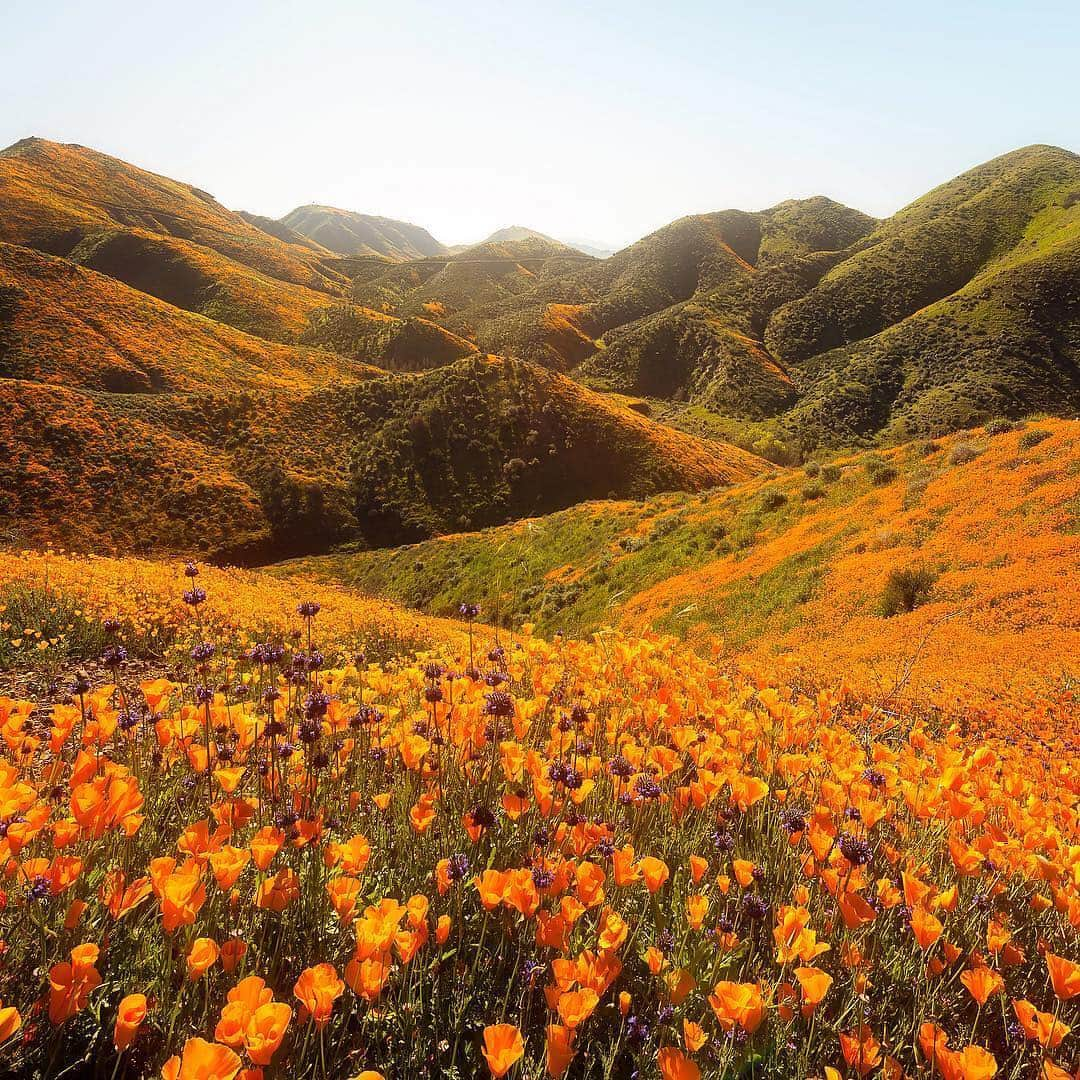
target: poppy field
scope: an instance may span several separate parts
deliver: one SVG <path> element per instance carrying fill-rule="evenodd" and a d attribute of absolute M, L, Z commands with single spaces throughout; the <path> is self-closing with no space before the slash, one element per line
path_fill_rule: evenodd
<path fill-rule="evenodd" d="M 669 637 L 603 632 L 583 641 L 493 630 L 466 600 L 455 623 L 426 620 L 423 643 L 368 657 L 338 594 L 296 600 L 295 584 L 262 585 L 195 566 L 154 576 L 133 566 L 79 615 L 98 622 L 103 645 L 91 673 L 73 663 L 55 674 L 52 696 L 0 698 L 0 940 L 0 1070 L 9 1075 L 196 1078 L 487 1076 L 500 1077 L 923 1077 L 1074 1077 L 1080 1065 L 1080 847 L 1074 701 L 1046 705 L 1046 733 L 967 736 L 963 715 L 887 712 L 840 690 L 778 687 Z M 137 610 L 169 628 L 159 672 L 135 662 L 151 631 Z M 228 627 L 229 590 L 246 597 L 242 614 Z M 101 585 L 111 565 L 104 559 L 86 573 Z M 78 560 L 54 560 L 54 584 Z M 176 592 L 149 605 L 168 578 Z"/>

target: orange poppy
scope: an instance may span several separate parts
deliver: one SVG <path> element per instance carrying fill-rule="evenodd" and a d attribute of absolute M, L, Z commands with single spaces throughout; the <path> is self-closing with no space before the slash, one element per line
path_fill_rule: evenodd
<path fill-rule="evenodd" d="M 980 1006 L 985 1005 L 989 998 L 1004 989 L 1004 981 L 1002 976 L 985 965 L 981 965 L 961 973 L 960 979 L 971 995 Z"/>
<path fill-rule="evenodd" d="M 865 1076 L 881 1063 L 880 1046 L 867 1025 L 862 1025 L 853 1032 L 840 1033 L 839 1038 L 844 1059 L 850 1068 L 854 1068 L 860 1077 Z"/>
<path fill-rule="evenodd" d="M 1062 1001 L 1070 1000 L 1080 994 L 1080 964 L 1047 951 L 1044 955 L 1053 988 L 1056 996 Z"/>
<path fill-rule="evenodd" d="M 659 1049 L 657 1060 L 662 1080 L 700 1080 L 701 1075 L 699 1067 L 677 1048 L 669 1046 Z"/>
<path fill-rule="evenodd" d="M 485 1027 L 483 1034 L 483 1053 L 492 1076 L 498 1078 L 503 1076 L 524 1056 L 524 1044 L 520 1030 L 514 1025 L 504 1023 Z"/>
<path fill-rule="evenodd" d="M 22 1027 L 22 1019 L 19 1010 L 12 1006 L 3 1007 L 0 1003 L 0 1044 L 5 1042 Z"/>
<path fill-rule="evenodd" d="M 101 983 L 101 977 L 95 965 L 99 956 L 99 946 L 89 943 L 73 948 L 70 953 L 70 960 L 54 965 L 49 972 L 50 993 L 48 1010 L 50 1019 L 54 1024 L 59 1024 L 75 1015 L 85 1007 L 91 994 Z"/>
<path fill-rule="evenodd" d="M 220 949 L 213 939 L 202 937 L 194 941 L 186 959 L 189 980 L 197 980 L 216 962 L 220 955 Z"/>
<path fill-rule="evenodd" d="M 764 1015 L 764 1003 L 760 983 L 740 983 L 721 981 L 716 984 L 708 1001 L 722 1028 L 727 1032 L 733 1031 L 737 1025 L 750 1035 L 759 1027 Z"/>
<path fill-rule="evenodd" d="M 345 984 L 339 977 L 334 966 L 328 962 L 304 969 L 294 985 L 294 994 L 319 1027 L 323 1027 L 328 1021 L 332 1013 L 334 1003 L 344 990 Z"/>
<path fill-rule="evenodd" d="M 561 1077 L 569 1067 L 575 1055 L 572 1045 L 574 1034 L 571 1029 L 562 1025 L 548 1024 L 546 1031 L 546 1068 L 549 1075 L 555 1078 Z"/>
<path fill-rule="evenodd" d="M 181 1056 L 172 1056 L 161 1069 L 163 1080 L 232 1080 L 239 1074 L 243 1061 L 228 1047 L 199 1038 L 190 1038 L 186 1042 Z"/>
<path fill-rule="evenodd" d="M 695 1052 L 701 1049 L 707 1041 L 708 1037 L 703 1027 L 699 1024 L 684 1018 L 682 1022 L 683 1034 L 684 1043 L 689 1051 Z"/>
<path fill-rule="evenodd" d="M 292 1009 L 285 1003 L 269 1002 L 258 1007 L 249 1020 L 244 1033 L 244 1045 L 251 1062 L 258 1066 L 269 1065 L 273 1056 L 280 1046 L 292 1017 Z"/>
<path fill-rule="evenodd" d="M 649 893 L 655 893 L 669 880 L 670 870 L 666 863 L 659 859 L 649 856 L 644 856 L 638 864 L 644 878 Z"/>
<path fill-rule="evenodd" d="M 145 995 L 140 993 L 126 995 L 119 1004 L 114 1030 L 114 1045 L 119 1052 L 127 1048 L 134 1039 L 146 1015 L 147 1009 L 147 999 Z"/>
<path fill-rule="evenodd" d="M 557 1008 L 560 1018 L 567 1028 L 574 1030 L 592 1015 L 599 1001 L 599 996 L 594 990 L 586 988 L 576 990 L 563 993 L 559 999 Z"/>
<path fill-rule="evenodd" d="M 1045 1048 L 1054 1050 L 1070 1032 L 1071 1028 L 1052 1014 L 1039 1011 L 1027 1000 L 1013 1000 L 1014 1012 L 1028 1040 L 1036 1040 Z"/>

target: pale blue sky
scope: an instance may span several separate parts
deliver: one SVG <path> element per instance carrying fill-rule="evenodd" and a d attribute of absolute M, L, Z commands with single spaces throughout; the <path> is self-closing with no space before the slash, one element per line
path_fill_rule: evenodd
<path fill-rule="evenodd" d="M 230 207 L 278 216 L 299 203 L 320 202 L 416 221 L 450 244 L 475 239 L 502 225 L 522 223 L 559 236 L 623 244 L 683 214 L 729 207 L 760 208 L 789 197 L 823 193 L 881 216 L 969 166 L 1021 145 L 1044 141 L 1080 151 L 1080 4 L 1073 2 L 843 2 L 766 4 L 709 2 L 531 3 L 308 0 L 304 3 L 3 0 L 0 18 L 0 147 L 28 134 L 82 143 L 205 188 Z"/>

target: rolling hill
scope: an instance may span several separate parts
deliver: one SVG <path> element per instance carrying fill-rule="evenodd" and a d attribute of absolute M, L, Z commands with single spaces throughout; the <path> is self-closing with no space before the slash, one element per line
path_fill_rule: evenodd
<path fill-rule="evenodd" d="M 1019 417 L 1036 410 L 1074 416 L 1080 405 L 1078 317 L 1080 310 L 1080 157 L 1055 147 L 1032 145 L 976 167 L 881 222 L 823 197 L 795 200 L 755 213 L 732 210 L 680 219 L 602 262 L 552 258 L 530 264 L 518 251 L 503 265 L 413 263 L 355 281 L 353 294 L 361 303 L 393 312 L 421 312 L 487 351 L 528 359 L 567 372 L 593 387 L 703 409 L 732 423 L 765 423 L 770 437 L 800 453 L 819 445 L 848 446 L 947 432 L 1001 415 Z"/>
<path fill-rule="evenodd" d="M 447 249 L 421 227 L 404 222 L 316 204 L 296 208 L 280 219 L 280 224 L 329 250 L 345 256 L 380 256 L 393 262 L 444 254 Z"/>
<path fill-rule="evenodd" d="M 586 634 L 611 624 L 639 633 L 662 629 L 704 646 L 717 634 L 731 655 L 819 686 L 840 671 L 886 706 L 905 694 L 946 710 L 954 700 L 974 701 L 981 710 L 1019 713 L 1040 694 L 1060 692 L 1080 647 L 1080 422 L 1047 420 L 975 431 L 755 478 L 717 493 L 665 495 L 642 502 L 591 503 L 493 529 L 448 536 L 388 552 L 340 554 L 282 564 L 272 572 L 342 583 L 372 594 L 417 604 L 430 614 L 451 614 L 463 596 L 482 604 L 486 618 L 514 627 L 533 622 L 540 633 Z"/>
<path fill-rule="evenodd" d="M 348 294 L 349 280 L 335 256 L 325 250 L 281 240 L 220 205 L 207 193 L 86 148 L 31 138 L 0 151 L 0 242 L 25 246 L 91 267 L 172 304 L 273 340 L 294 341 L 312 311 Z"/>
<path fill-rule="evenodd" d="M 357 367 L 347 380 L 308 389 L 276 389 L 270 381 L 259 390 L 123 393 L 19 379 L 0 379 L 0 513 L 9 543 L 59 543 L 77 550 L 200 551 L 222 559 L 251 561 L 320 550 L 350 540 L 366 545 L 399 543 L 466 526 L 491 524 L 571 505 L 576 499 L 639 496 L 673 487 L 697 490 L 742 480 L 768 465 L 732 447 L 706 442 L 654 423 L 559 376 L 527 364 L 490 357 L 467 359 L 425 375 L 388 375 Z"/>
<path fill-rule="evenodd" d="M 365 367 L 325 351 L 270 342 L 171 305 L 104 274 L 29 248 L 0 243 L 0 377 L 122 393 L 223 391 L 252 393 L 275 389 L 310 389 L 321 383 L 355 377 Z M 396 321 L 370 313 L 370 317 L 393 327 Z"/>

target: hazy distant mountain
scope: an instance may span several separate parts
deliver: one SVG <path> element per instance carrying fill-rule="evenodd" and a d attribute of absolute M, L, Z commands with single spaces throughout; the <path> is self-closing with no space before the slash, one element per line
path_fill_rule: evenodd
<path fill-rule="evenodd" d="M 613 254 L 615 249 L 592 244 L 586 241 L 570 240 L 559 240 L 533 229 L 518 224 L 497 230 L 479 243 L 483 244 L 509 242 L 517 242 L 533 239 L 570 248 L 578 252 L 600 258 L 606 258 Z M 464 250 L 463 246 L 455 250 Z"/>
<path fill-rule="evenodd" d="M 615 254 L 619 248 L 591 240 L 568 238 L 564 242 L 579 251 L 600 259 L 605 259 Z"/>
<path fill-rule="evenodd" d="M 378 255 L 397 261 L 444 254 L 448 250 L 425 229 L 406 222 L 314 204 L 296 208 L 280 219 L 281 223 L 303 236 L 310 238 L 331 251 L 348 256 Z"/>

